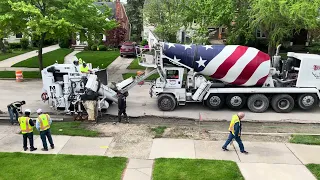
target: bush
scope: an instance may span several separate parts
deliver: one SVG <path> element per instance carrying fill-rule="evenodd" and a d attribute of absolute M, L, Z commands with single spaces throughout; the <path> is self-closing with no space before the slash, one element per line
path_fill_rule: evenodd
<path fill-rule="evenodd" d="M 9 47 L 10 49 L 14 49 L 21 48 L 21 44 L 19 43 L 9 43 Z"/>
<path fill-rule="evenodd" d="M 104 45 L 99 45 L 98 48 L 99 51 L 106 51 L 107 49 L 108 48 Z"/>
<path fill-rule="evenodd" d="M 320 52 L 320 46 L 312 46 L 307 48 L 309 52 L 310 53 L 314 53 L 319 54 Z"/>
<path fill-rule="evenodd" d="M 141 41 L 140 45 L 143 46 L 148 45 L 148 41 L 145 39 Z"/>
<path fill-rule="evenodd" d="M 70 46 L 70 40 L 68 39 L 61 39 L 60 38 L 59 43 L 60 48 L 69 48 Z"/>
<path fill-rule="evenodd" d="M 23 49 L 27 49 L 29 46 L 29 39 L 25 38 L 23 38 L 20 40 L 21 48 Z"/>
<path fill-rule="evenodd" d="M 92 45 L 91 48 L 92 51 L 97 51 L 97 45 Z"/>

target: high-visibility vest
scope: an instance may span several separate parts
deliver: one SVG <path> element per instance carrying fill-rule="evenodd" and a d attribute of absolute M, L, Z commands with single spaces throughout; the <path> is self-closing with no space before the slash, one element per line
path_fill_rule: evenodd
<path fill-rule="evenodd" d="M 88 66 L 84 67 L 83 66 L 82 64 L 80 67 L 80 72 L 84 73 L 88 73 L 89 71 L 89 67 Z"/>
<path fill-rule="evenodd" d="M 33 132 L 33 128 L 30 124 L 29 122 L 30 118 L 28 117 L 19 117 L 18 122 L 19 120 L 20 127 L 22 134 L 30 133 Z"/>
<path fill-rule="evenodd" d="M 238 121 L 240 124 L 240 120 L 238 116 L 237 115 L 233 115 L 232 118 L 232 119 L 229 126 L 229 130 L 234 136 L 235 134 L 234 130 L 234 126 Z M 240 137 L 240 134 L 239 135 Z"/>
<path fill-rule="evenodd" d="M 50 128 L 49 117 L 49 115 L 47 114 L 42 114 L 38 116 L 38 120 L 40 124 L 40 131 L 42 131 L 46 130 Z"/>

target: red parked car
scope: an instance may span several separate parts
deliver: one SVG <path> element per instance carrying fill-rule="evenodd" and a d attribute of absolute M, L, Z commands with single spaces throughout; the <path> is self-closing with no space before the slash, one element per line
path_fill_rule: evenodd
<path fill-rule="evenodd" d="M 140 50 L 138 46 L 135 46 L 137 45 L 133 42 L 124 42 L 121 47 L 120 50 L 120 55 L 121 57 L 126 56 L 134 56 L 134 57 L 138 54 L 136 53 L 141 53 L 139 52 Z"/>

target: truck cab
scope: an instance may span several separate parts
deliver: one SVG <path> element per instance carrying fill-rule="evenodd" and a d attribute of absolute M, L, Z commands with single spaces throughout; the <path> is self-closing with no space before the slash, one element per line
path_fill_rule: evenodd
<path fill-rule="evenodd" d="M 183 83 L 184 68 L 170 67 L 166 68 L 165 69 L 165 75 L 166 83 L 165 88 L 181 88 Z"/>

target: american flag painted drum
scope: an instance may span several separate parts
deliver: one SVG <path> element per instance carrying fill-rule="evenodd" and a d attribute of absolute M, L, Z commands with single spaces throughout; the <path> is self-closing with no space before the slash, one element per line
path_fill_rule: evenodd
<path fill-rule="evenodd" d="M 241 86 L 262 86 L 266 80 L 270 69 L 270 56 L 267 54 L 255 48 L 237 45 L 188 45 L 168 43 L 163 43 L 163 54 L 165 58 L 169 58 L 175 61 L 178 61 L 183 64 L 194 69 L 195 71 L 230 84 Z"/>

